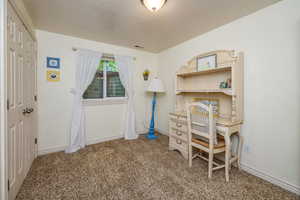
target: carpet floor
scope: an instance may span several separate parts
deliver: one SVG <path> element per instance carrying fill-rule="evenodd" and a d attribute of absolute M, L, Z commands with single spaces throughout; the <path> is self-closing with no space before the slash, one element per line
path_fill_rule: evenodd
<path fill-rule="evenodd" d="M 137 140 L 128 141 L 121 139 L 88 146 L 88 147 L 72 155 L 61 152 L 38 157 L 34 162 L 32 167 L 22 186 L 16 200 L 153 200 L 157 199 L 166 200 L 185 200 L 212 199 L 216 200 L 223 199 L 250 200 L 273 199 L 283 200 L 288 199 L 300 200 L 300 198 L 294 194 L 286 191 L 259 178 L 233 168 L 230 173 L 230 183 L 225 183 L 224 170 L 215 171 L 211 180 L 207 179 L 207 162 L 196 158 L 193 162 L 193 167 L 189 168 L 186 160 L 177 152 L 168 150 L 168 137 L 161 135 L 158 140 L 152 141 L 147 140 L 142 136 Z"/>

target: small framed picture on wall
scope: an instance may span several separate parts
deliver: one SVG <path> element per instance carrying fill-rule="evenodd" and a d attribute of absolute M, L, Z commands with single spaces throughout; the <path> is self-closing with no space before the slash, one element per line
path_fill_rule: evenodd
<path fill-rule="evenodd" d="M 215 54 L 207 56 L 204 57 L 201 57 L 197 58 L 197 71 L 209 70 L 210 69 L 217 68 L 217 55 Z"/>
<path fill-rule="evenodd" d="M 60 58 L 47 57 L 47 68 L 49 68 L 60 69 Z"/>
<path fill-rule="evenodd" d="M 46 73 L 47 81 L 50 82 L 59 82 L 60 80 L 60 71 L 57 71 L 47 70 L 47 75 Z"/>

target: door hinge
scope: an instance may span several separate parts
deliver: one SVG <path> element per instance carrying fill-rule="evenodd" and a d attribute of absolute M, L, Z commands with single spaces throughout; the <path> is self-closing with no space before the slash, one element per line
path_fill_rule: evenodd
<path fill-rule="evenodd" d="M 10 107 L 9 103 L 10 105 L 9 99 L 7 99 L 7 110 L 9 110 L 9 105 Z"/>
<path fill-rule="evenodd" d="M 37 95 L 34 96 L 34 101 L 38 102 L 37 101 Z"/>
<path fill-rule="evenodd" d="M 34 143 L 35 141 L 35 143 L 36 145 L 38 141 L 36 137 Z"/>
<path fill-rule="evenodd" d="M 8 192 L 10 189 L 10 182 L 8 178 Z"/>

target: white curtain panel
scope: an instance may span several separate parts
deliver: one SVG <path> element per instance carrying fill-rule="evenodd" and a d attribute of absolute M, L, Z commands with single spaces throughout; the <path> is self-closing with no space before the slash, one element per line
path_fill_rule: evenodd
<path fill-rule="evenodd" d="M 132 57 L 126 56 L 115 56 L 116 65 L 118 66 L 119 70 L 119 72 L 120 80 L 125 89 L 128 99 L 127 107 L 126 110 L 123 122 L 123 131 L 125 139 L 129 140 L 138 138 L 138 135 L 136 131 L 135 120 L 134 98 L 134 85 L 133 80 L 134 62 Z"/>
<path fill-rule="evenodd" d="M 77 51 L 76 72 L 75 87 L 72 92 L 74 94 L 74 98 L 72 116 L 71 126 L 70 133 L 70 139 L 68 148 L 64 151 L 67 153 L 72 153 L 77 151 L 80 149 L 85 147 L 86 143 L 86 137 L 85 130 L 86 132 L 85 116 L 84 109 L 82 101 L 82 97 L 85 91 L 91 83 L 99 66 L 102 57 L 102 53 L 86 50 L 80 49 Z"/>

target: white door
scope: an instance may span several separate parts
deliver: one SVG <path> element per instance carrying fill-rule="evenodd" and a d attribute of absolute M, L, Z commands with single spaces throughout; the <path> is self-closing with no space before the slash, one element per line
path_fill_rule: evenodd
<path fill-rule="evenodd" d="M 36 96 L 35 94 L 36 88 L 36 76 L 35 53 L 35 44 L 28 32 L 24 36 L 25 59 L 25 71 L 23 76 L 25 81 L 24 86 L 24 91 L 27 91 L 24 95 L 24 101 L 26 105 L 26 109 L 28 109 L 28 113 L 26 115 L 25 131 L 27 135 L 25 138 L 26 142 L 26 161 L 27 159 L 26 168 L 26 175 L 33 161 L 36 156 L 36 150 L 35 146 L 38 146 L 35 144 L 36 134 L 36 126 L 37 128 L 36 121 L 37 123 L 36 116 L 36 104 L 35 100 Z"/>
<path fill-rule="evenodd" d="M 33 69 L 35 72 L 34 51 L 34 42 L 13 9 L 10 4 L 8 4 L 7 41 L 7 103 L 8 145 L 8 184 L 9 200 L 14 200 L 23 181 L 26 176 L 36 154 L 35 151 L 35 139 L 36 135 L 35 128 L 36 123 L 34 122 L 35 104 L 34 100 L 35 88 L 35 73 L 31 73 Z"/>

